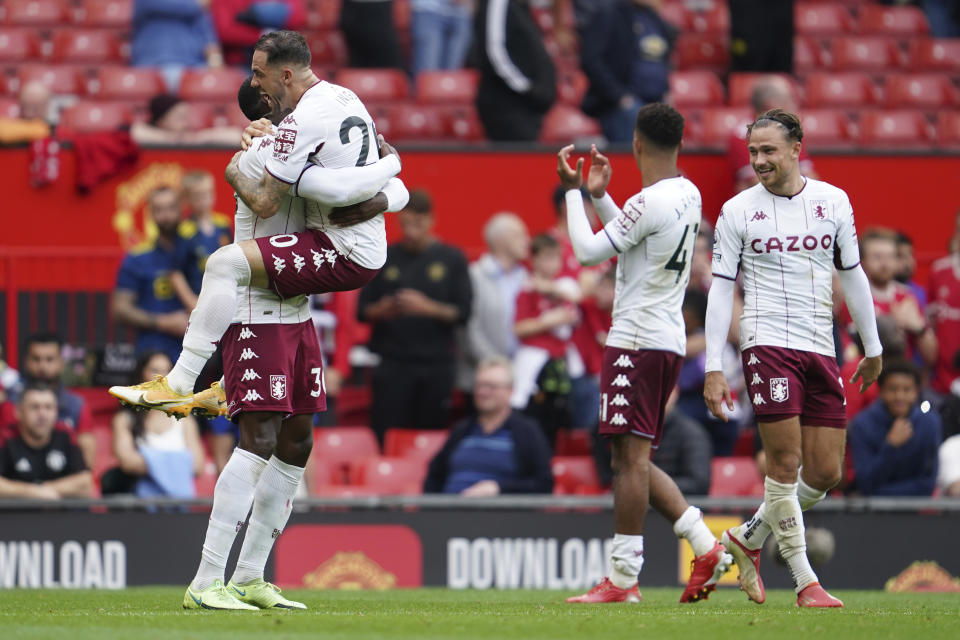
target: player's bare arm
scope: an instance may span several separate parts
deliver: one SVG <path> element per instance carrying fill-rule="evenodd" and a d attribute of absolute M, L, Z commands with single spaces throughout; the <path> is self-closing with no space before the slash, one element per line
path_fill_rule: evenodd
<path fill-rule="evenodd" d="M 239 153 L 232 158 L 225 172 L 225 178 L 237 194 L 252 211 L 260 218 L 267 219 L 276 214 L 284 198 L 289 192 L 290 185 L 276 178 L 265 172 L 258 181 L 243 175 L 238 169 Z"/>

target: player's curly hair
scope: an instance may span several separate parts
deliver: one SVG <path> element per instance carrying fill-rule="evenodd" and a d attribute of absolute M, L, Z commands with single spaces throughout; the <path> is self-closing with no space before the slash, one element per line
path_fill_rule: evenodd
<path fill-rule="evenodd" d="M 794 141 L 798 142 L 802 141 L 803 136 L 803 132 L 799 116 L 782 108 L 774 108 L 760 114 L 755 121 L 747 126 L 747 137 L 748 141 L 753 129 L 779 125 L 784 128 L 786 135 L 788 141 Z"/>
<path fill-rule="evenodd" d="M 640 108 L 637 114 L 636 123 L 636 131 L 638 135 L 655 146 L 666 151 L 671 151 L 679 147 L 683 136 L 685 120 L 683 116 L 672 106 L 662 103 L 651 103 Z"/>
<path fill-rule="evenodd" d="M 265 101 L 259 89 L 251 86 L 252 77 L 247 77 L 241 85 L 238 91 L 238 103 L 241 110 L 247 119 L 253 121 L 268 116 L 271 110 L 269 104 Z"/>
<path fill-rule="evenodd" d="M 288 30 L 281 30 L 267 33 L 261 36 L 254 47 L 254 51 L 263 51 L 267 57 L 267 64 L 274 65 L 288 64 L 303 67 L 309 67 L 311 63 L 311 52 L 304 36 L 296 31 Z"/>

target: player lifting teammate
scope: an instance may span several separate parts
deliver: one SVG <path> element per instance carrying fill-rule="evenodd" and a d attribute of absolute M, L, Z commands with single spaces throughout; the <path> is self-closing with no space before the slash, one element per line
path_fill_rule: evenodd
<path fill-rule="evenodd" d="M 615 534 L 611 557 L 612 574 L 588 593 L 568 600 L 576 603 L 639 602 L 638 577 L 643 564 L 643 536 L 645 516 L 649 503 L 673 523 L 674 531 L 690 543 L 696 556 L 690 580 L 680 602 L 705 600 L 733 561 L 706 526 L 698 509 L 688 504 L 672 479 L 649 460 L 662 435 L 665 406 L 679 374 L 686 347 L 685 329 L 681 310 L 701 214 L 701 196 L 695 185 L 678 174 L 677 162 L 685 119 L 672 107 L 658 103 L 644 106 L 638 112 L 633 144 L 634 157 L 642 175 L 643 190 L 628 200 L 622 211 L 605 191 L 611 177 L 610 162 L 593 147 L 587 187 L 605 229 L 595 234 L 591 231 L 580 192 L 582 158 L 572 170 L 567 162 L 573 146 L 566 147 L 559 153 L 558 172 L 565 188 L 569 231 L 577 259 L 584 265 L 595 265 L 619 254 L 612 325 L 605 346 L 601 374 L 600 433 L 610 437 L 612 448 Z"/>
<path fill-rule="evenodd" d="M 881 370 L 881 349 L 868 281 L 860 265 L 852 207 L 845 191 L 824 182 L 807 178 L 800 173 L 799 158 L 803 133 L 798 116 L 778 108 L 763 113 L 748 127 L 747 140 L 752 166 L 760 182 L 725 203 L 717 223 L 706 325 L 706 373 L 704 397 L 710 412 L 724 421 L 723 403 L 732 408 L 730 392 L 722 371 L 721 354 L 728 335 L 736 276 L 742 272 L 745 304 L 740 324 L 743 371 L 766 454 L 767 472 L 763 504 L 748 522 L 725 532 L 722 541 L 739 566 L 741 587 L 757 604 L 766 600 L 758 569 L 763 540 L 772 532 L 795 580 L 799 607 L 842 607 L 842 602 L 828 594 L 819 584 L 807 558 L 802 512 L 817 504 L 841 478 L 846 430 L 844 387 L 835 359 L 832 304 L 832 277 L 836 266 L 847 304 L 862 339 L 866 356 L 859 363 L 852 380 L 862 379 L 861 392 L 876 380 Z"/>

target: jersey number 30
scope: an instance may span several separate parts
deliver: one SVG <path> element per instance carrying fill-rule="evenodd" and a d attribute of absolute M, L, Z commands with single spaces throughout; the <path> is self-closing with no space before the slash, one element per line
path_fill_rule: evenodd
<path fill-rule="evenodd" d="M 673 254 L 664 267 L 667 270 L 677 271 L 675 283 L 679 281 L 688 263 L 687 259 L 688 255 L 687 250 L 684 246 L 688 235 L 690 235 L 690 224 L 684 228 L 683 234 Z M 690 256 L 693 253 L 699 226 L 699 224 L 693 225 L 692 241 L 690 249 Z"/>

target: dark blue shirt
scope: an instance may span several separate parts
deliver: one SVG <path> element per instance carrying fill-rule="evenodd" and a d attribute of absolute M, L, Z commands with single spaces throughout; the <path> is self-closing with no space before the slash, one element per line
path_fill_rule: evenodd
<path fill-rule="evenodd" d="M 942 422 L 938 413 L 931 409 L 923 411 L 919 403 L 912 408 L 908 417 L 913 427 L 913 435 L 908 441 L 897 448 L 887 442 L 886 437 L 893 423 L 893 417 L 879 398 L 854 417 L 850 424 L 849 433 L 857 488 L 866 496 L 928 496 L 932 494 L 936 481 L 938 458 L 938 450 L 942 437 Z"/>
<path fill-rule="evenodd" d="M 515 448 L 512 433 L 507 429 L 502 427 L 490 434 L 485 434 L 479 424 L 474 422 L 468 434 L 453 451 L 449 462 L 450 471 L 443 489 L 444 493 L 456 494 L 483 480 L 493 480 L 502 485 L 517 475 Z"/>
<path fill-rule="evenodd" d="M 219 248 L 232 242 L 232 235 L 230 221 L 226 216 L 214 212 L 213 217 L 214 228 L 208 233 L 203 232 L 193 220 L 185 220 L 179 225 L 178 232 L 183 241 L 181 250 L 183 255 L 177 261 L 183 265 L 183 271 L 188 283 L 193 291 L 199 295 L 206 262 L 210 255 Z"/>
<path fill-rule="evenodd" d="M 205 48 L 209 45 L 218 43 L 217 36 L 210 13 L 195 0 L 135 0 L 134 7 L 131 58 L 133 66 L 158 66 L 165 65 L 206 66 Z"/>
<path fill-rule="evenodd" d="M 633 64 L 632 83 L 633 94 L 645 102 L 660 101 L 669 88 L 668 79 L 670 68 L 669 62 L 673 36 L 671 27 L 651 8 L 635 5 L 632 13 L 633 23 L 633 32 L 636 39 L 636 57 Z"/>

